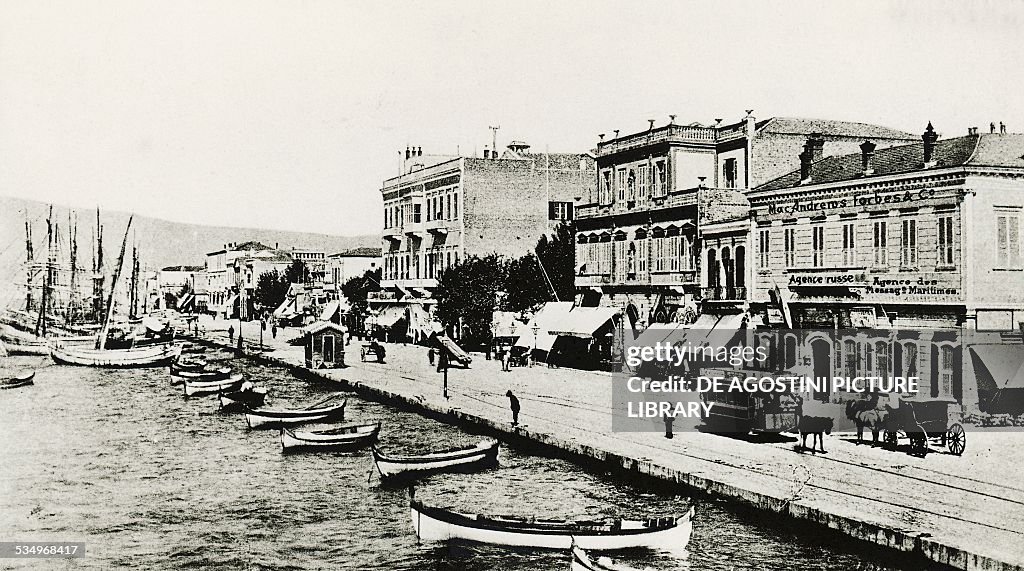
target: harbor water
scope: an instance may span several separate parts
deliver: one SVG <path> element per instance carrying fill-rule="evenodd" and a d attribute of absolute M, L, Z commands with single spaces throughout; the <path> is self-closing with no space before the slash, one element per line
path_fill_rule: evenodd
<path fill-rule="evenodd" d="M 74 560 L 0 559 L 0 568 L 107 569 L 419 569 L 498 570 L 569 569 L 569 553 L 475 545 L 419 544 L 411 526 L 406 488 L 381 487 L 368 452 L 282 455 L 277 430 L 248 431 L 242 416 L 218 413 L 216 397 L 184 398 L 181 387 L 172 387 L 167 369 L 116 370 L 64 367 L 43 363 L 33 386 L 0 392 L 0 541 L 86 541 L 86 557 Z M 563 459 L 531 454 L 502 445 L 499 468 L 475 474 L 436 475 L 419 483 L 415 494 L 427 503 L 473 512 L 562 517 L 645 517 L 686 512 L 691 499 L 634 487 L 608 474 L 597 474 Z M 655 569 L 824 569 L 899 569 L 882 554 L 772 523 L 712 501 L 697 501 L 693 536 L 686 558 L 644 550 L 621 551 L 610 555 L 630 565 Z M 475 443 L 480 438 L 457 428 L 349 395 L 346 420 L 382 420 L 381 447 L 398 453 Z M 230 363 L 269 391 L 274 404 L 287 406 L 322 398 L 332 387 L 312 385 L 278 369 L 237 360 Z M 39 360 L 12 358 L 12 364 L 35 365 Z M 209 357 L 228 359 L 229 355 L 212 353 Z"/>

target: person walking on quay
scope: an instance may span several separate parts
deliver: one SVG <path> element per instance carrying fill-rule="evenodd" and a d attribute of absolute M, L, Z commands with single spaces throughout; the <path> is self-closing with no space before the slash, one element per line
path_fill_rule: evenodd
<path fill-rule="evenodd" d="M 521 408 L 520 403 L 517 397 L 509 389 L 506 394 L 510 401 L 510 407 L 512 414 L 512 426 L 518 426 L 518 419 Z"/>
<path fill-rule="evenodd" d="M 433 367 L 435 362 L 435 350 L 432 346 L 428 351 L 427 355 L 428 357 L 429 364 Z"/>
<path fill-rule="evenodd" d="M 232 324 L 228 327 L 229 343 L 233 342 L 234 338 L 235 330 Z"/>

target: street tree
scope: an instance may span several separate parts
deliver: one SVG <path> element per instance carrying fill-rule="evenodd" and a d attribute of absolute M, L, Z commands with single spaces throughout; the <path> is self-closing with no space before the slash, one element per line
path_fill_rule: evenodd
<path fill-rule="evenodd" d="M 471 256 L 441 272 L 435 294 L 438 301 L 436 316 L 439 321 L 447 327 L 461 324 L 464 332 L 463 341 L 469 345 L 484 344 L 489 342 L 497 292 L 503 288 L 506 277 L 506 265 L 503 258 L 495 254 L 482 257 Z"/>

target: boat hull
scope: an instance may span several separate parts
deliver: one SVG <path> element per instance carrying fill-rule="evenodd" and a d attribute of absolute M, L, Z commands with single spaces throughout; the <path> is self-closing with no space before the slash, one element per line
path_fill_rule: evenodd
<path fill-rule="evenodd" d="M 153 367 L 167 365 L 177 357 L 180 349 L 172 345 L 167 345 L 133 349 L 113 350 L 99 350 L 83 348 L 72 348 L 58 344 L 50 345 L 50 355 L 56 363 L 66 365 L 102 367 L 109 368 L 134 368 Z"/>
<path fill-rule="evenodd" d="M 355 450 L 370 444 L 376 440 L 380 430 L 380 422 L 354 426 L 354 431 L 349 433 L 335 434 L 324 434 L 324 431 L 296 431 L 286 428 L 281 428 L 280 437 L 283 452 L 312 451 L 346 451 Z"/>
<path fill-rule="evenodd" d="M 485 440 L 475 447 L 446 453 L 438 453 L 416 456 L 389 456 L 373 449 L 373 458 L 382 479 L 403 479 L 421 477 L 436 473 L 454 471 L 465 471 L 492 466 L 497 463 L 499 448 L 498 442 L 494 440 Z"/>
<path fill-rule="evenodd" d="M 411 508 L 412 524 L 420 540 L 435 541 L 460 540 L 499 545 L 569 550 L 574 544 L 583 549 L 600 550 L 611 550 L 643 547 L 674 551 L 684 550 L 691 536 L 693 508 L 684 516 L 676 518 L 673 526 L 650 529 L 639 526 L 640 522 L 623 521 L 620 529 L 615 531 L 599 532 L 577 529 L 547 529 L 507 527 L 488 519 L 479 519 L 434 508 L 426 508 L 414 501 Z"/>
<path fill-rule="evenodd" d="M 258 409 L 249 411 L 245 415 L 246 422 L 250 429 L 273 428 L 278 428 L 283 426 L 303 424 L 315 422 L 344 419 L 345 400 L 338 405 L 327 407 L 289 410 L 283 409 Z"/>
<path fill-rule="evenodd" d="M 238 374 L 226 379 L 214 381 L 193 381 L 186 379 L 184 383 L 184 393 L 186 397 L 190 397 L 211 395 L 223 392 L 230 392 L 237 391 L 243 383 L 243 375 Z"/>
<path fill-rule="evenodd" d="M 250 391 L 239 391 L 219 394 L 219 405 L 222 412 L 228 413 L 243 412 L 247 410 L 264 405 L 267 390 L 262 388 L 256 388 Z"/>
<path fill-rule="evenodd" d="M 2 381 L 0 381 L 0 389 L 11 389 L 30 385 L 34 384 L 35 371 L 30 371 Z"/>

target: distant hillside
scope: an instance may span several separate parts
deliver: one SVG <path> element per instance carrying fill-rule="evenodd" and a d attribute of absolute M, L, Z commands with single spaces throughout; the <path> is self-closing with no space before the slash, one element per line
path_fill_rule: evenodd
<path fill-rule="evenodd" d="M 273 247 L 277 244 L 281 249 L 300 248 L 320 249 L 329 254 L 352 248 L 371 246 L 379 247 L 380 241 L 378 235 L 344 236 L 274 230 L 235 228 L 185 224 L 137 215 L 132 224 L 134 240 L 139 245 L 141 264 L 149 270 L 175 265 L 203 265 L 205 254 L 223 247 L 225 243 L 255 240 Z M 10 269 L 25 259 L 24 235 L 25 210 L 33 222 L 34 242 L 39 253 L 45 248 L 47 212 L 49 205 L 41 202 L 0 196 L 0 268 L 7 269 L 0 278 L 8 277 Z M 111 266 L 116 259 L 128 217 L 127 213 L 101 210 L 101 222 L 104 227 L 104 247 L 107 266 Z M 96 214 L 95 210 L 74 209 L 78 217 L 78 239 L 80 266 L 90 266 Z M 54 216 L 62 242 L 62 251 L 67 252 L 68 207 L 54 205 Z"/>

